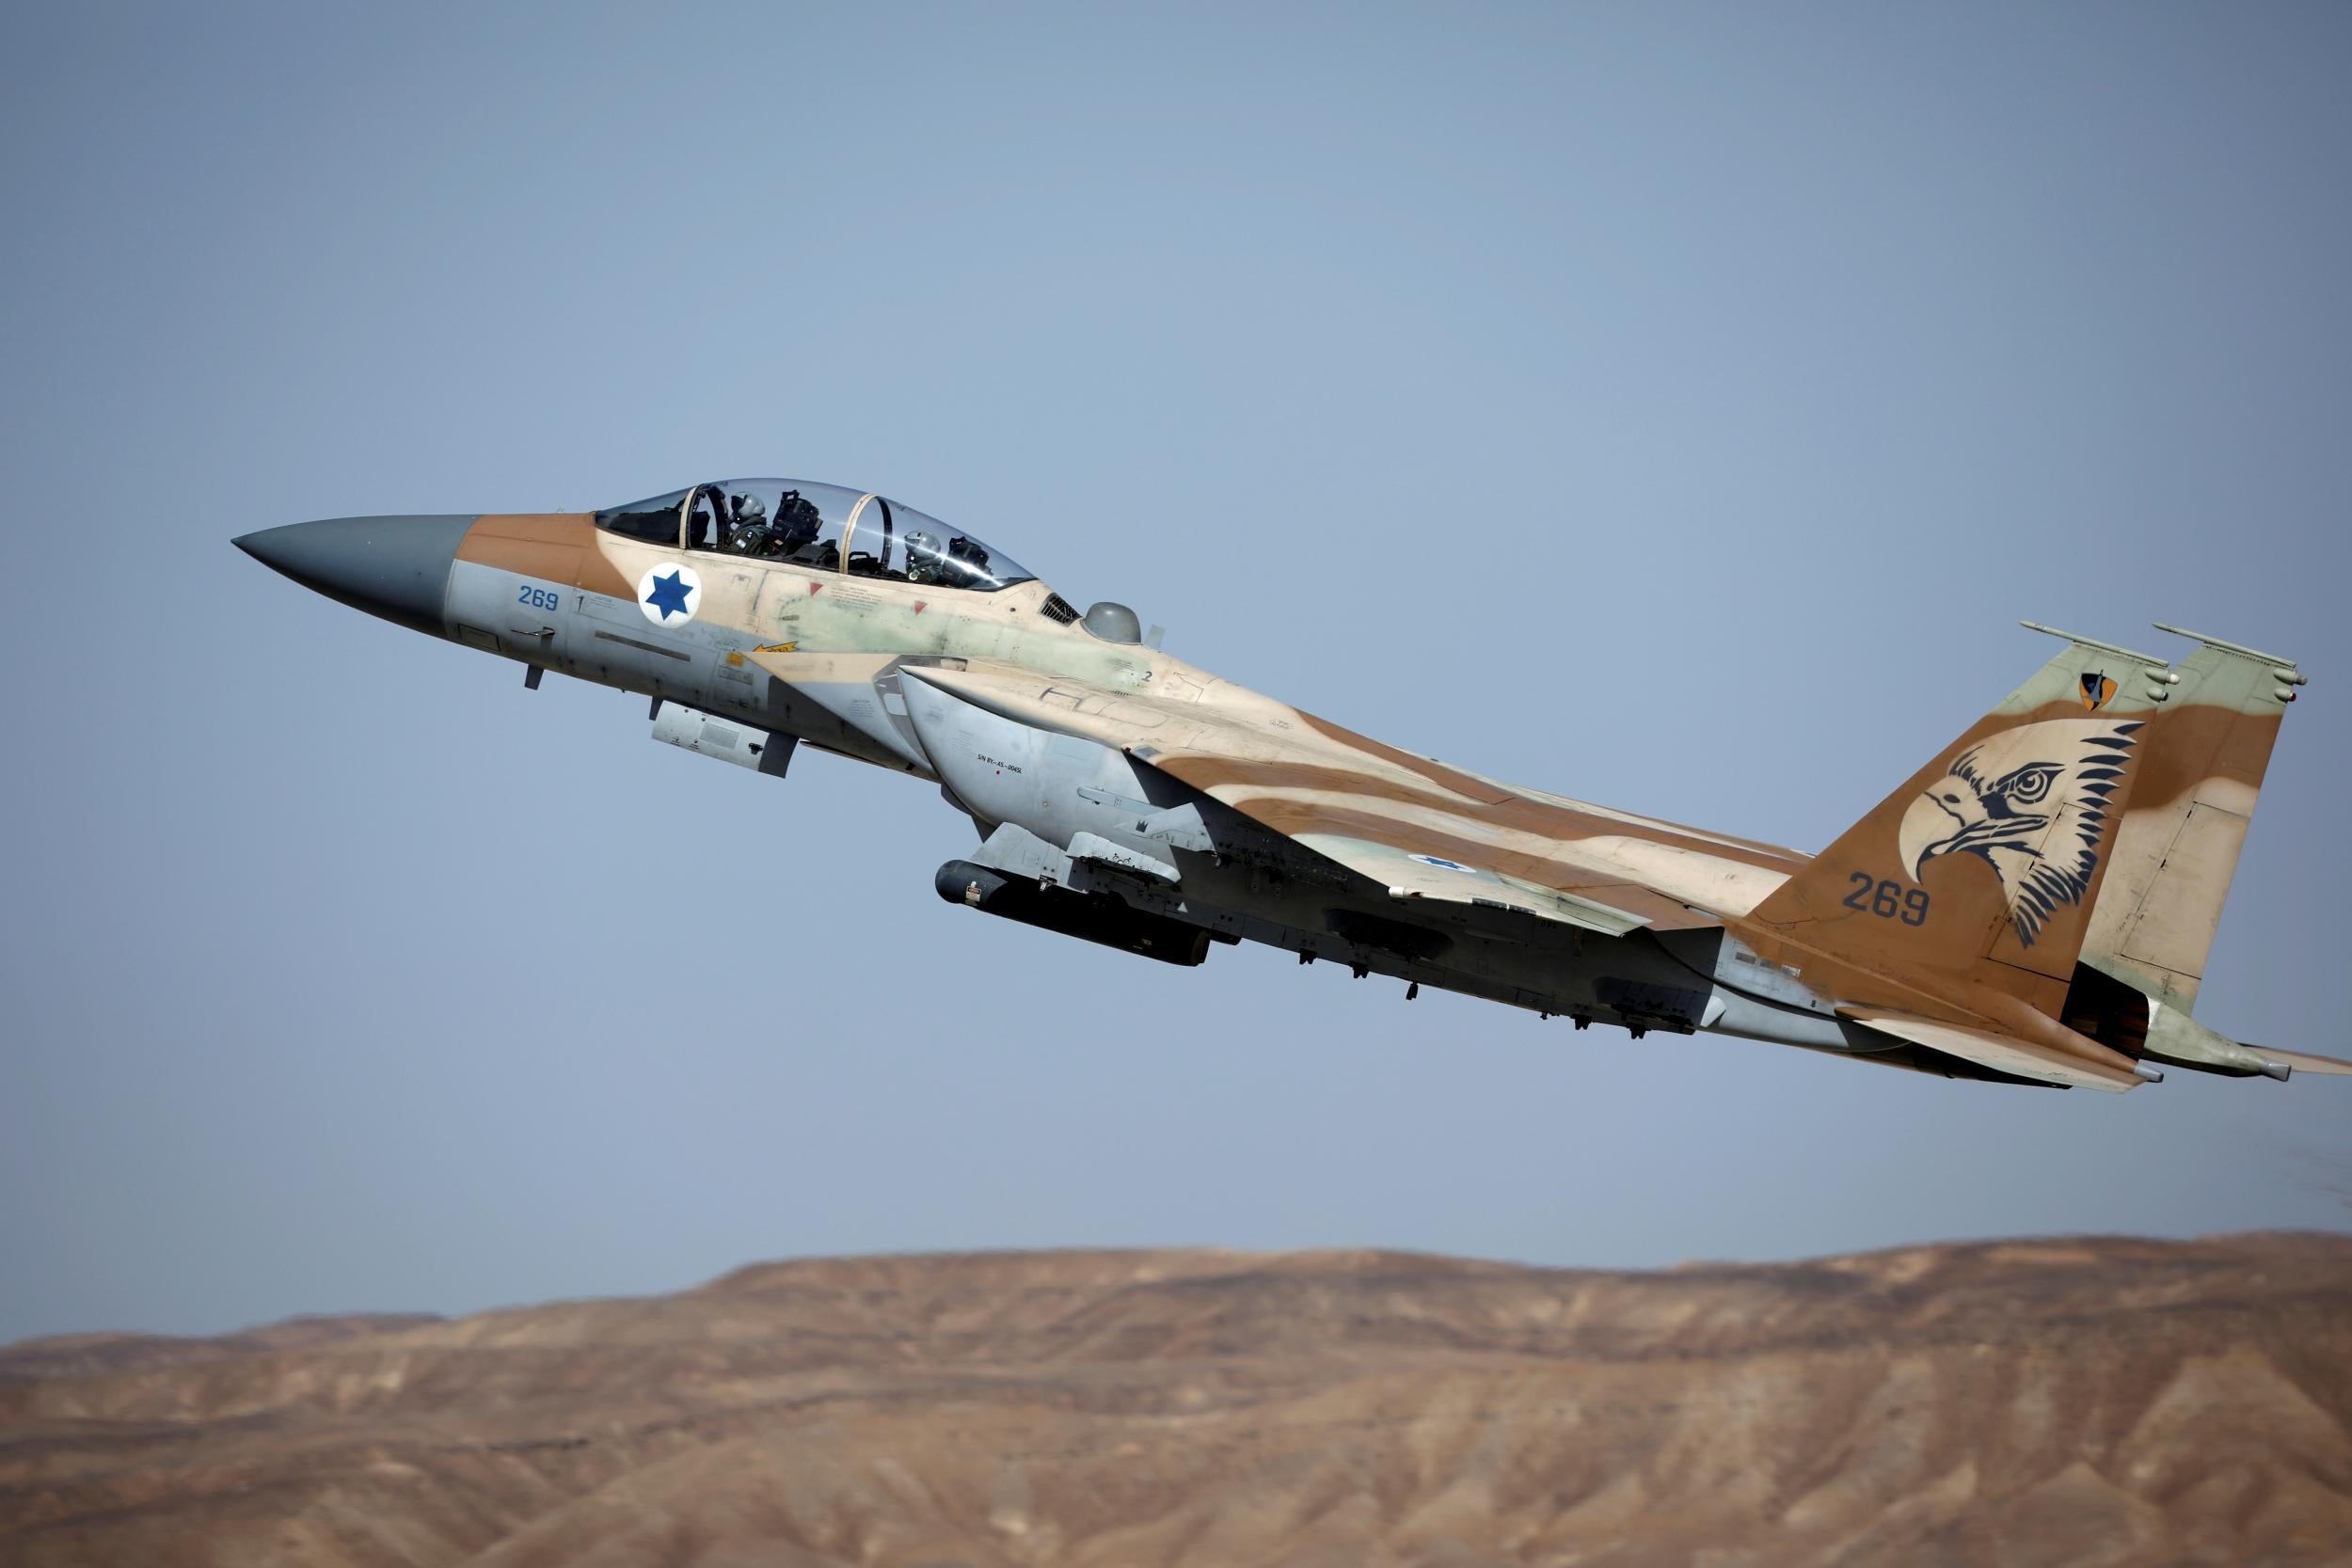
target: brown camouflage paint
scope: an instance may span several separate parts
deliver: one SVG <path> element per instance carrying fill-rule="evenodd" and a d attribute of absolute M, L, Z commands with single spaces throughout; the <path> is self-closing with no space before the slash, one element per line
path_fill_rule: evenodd
<path fill-rule="evenodd" d="M 958 654 L 960 633 L 979 657 L 935 673 L 953 689 L 1009 718 L 1140 752 L 1157 768 L 1284 835 L 1325 834 L 1441 856 L 1619 910 L 1658 930 L 1723 925 L 1759 954 L 1856 1009 L 2001 1033 L 2106 1076 L 2129 1080 L 2130 1060 L 2058 1022 L 2078 950 L 2112 954 L 2191 997 L 2280 722 L 2271 668 L 2220 657 L 2170 711 L 2149 701 L 2132 660 L 2077 643 L 1911 776 L 1820 857 L 1514 788 L 1385 744 L 1143 647 L 1106 648 L 1075 627 L 1042 624 L 1043 589 L 961 609 L 953 594 L 862 578 L 844 612 L 866 617 L 858 635 L 885 641 L 925 610 L 923 647 L 825 645 L 821 628 L 793 628 L 801 653 L 753 657 L 778 672 L 827 654 L 862 665 L 918 652 Z M 2091 718 L 2072 683 L 2090 672 L 2101 721 L 2141 722 L 2120 807 L 2106 814 L 2086 891 L 2051 912 L 2029 946 L 2021 940 L 2002 881 L 1969 855 L 1942 855 L 1918 868 L 1934 917 L 1914 929 L 1847 906 L 1852 874 L 1901 879 L 1898 847 L 1904 816 L 1963 752 L 2025 725 Z M 634 582 L 612 554 L 675 553 L 598 533 L 589 514 L 484 515 L 464 538 L 459 559 L 631 600 Z M 754 580 L 704 611 L 757 637 L 787 628 L 750 624 L 769 595 Z M 810 599 L 841 576 L 760 562 L 755 571 L 807 577 Z M 1645 845 L 1683 875 L 1664 879 L 1630 868 Z"/>

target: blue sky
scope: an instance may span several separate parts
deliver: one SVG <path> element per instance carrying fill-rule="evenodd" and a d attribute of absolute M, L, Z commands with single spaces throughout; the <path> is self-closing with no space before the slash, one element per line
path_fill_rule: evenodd
<path fill-rule="evenodd" d="M 1188 659 L 1400 745 L 1608 804 L 1818 847 L 2048 654 L 2021 616 L 2156 649 L 2164 618 L 2299 657 L 2315 678 L 2285 728 L 2200 1010 L 2241 1038 L 2352 1054 L 2344 1028 L 2344 518 L 2352 513 L 2351 18 L 2332 6 L 2059 8 L 19 8 L 0 21 L 5 456 L 26 550 L 6 633 L 19 694 L 2 789 L 20 836 L 0 927 L 0 1337 L 104 1326 L 208 1331 L 309 1309 L 434 1307 L 672 1289 L 759 1257 L 1073 1243 L 1385 1244 L 1583 1265 L 1786 1257 L 1958 1235 L 2351 1226 L 2352 1084 L 2172 1080 L 2120 1099 L 1953 1085 L 1726 1039 L 1626 1038 L 1241 949 L 1183 973 L 969 915 L 929 889 L 970 829 L 921 784 L 809 754 L 783 785 L 648 743 L 643 703 L 435 643 L 303 594 L 228 547 L 234 533 L 323 515 L 596 507 L 707 478 L 776 472 L 881 488 L 994 541 L 1076 601 L 1129 601 Z"/>

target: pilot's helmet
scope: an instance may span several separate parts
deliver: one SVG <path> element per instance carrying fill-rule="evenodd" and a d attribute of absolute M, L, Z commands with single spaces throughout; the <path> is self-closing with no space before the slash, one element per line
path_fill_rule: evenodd
<path fill-rule="evenodd" d="M 911 556 L 923 559 L 927 563 L 942 554 L 940 543 L 936 536 L 927 531 L 917 531 L 908 534 L 906 545 Z"/>
<path fill-rule="evenodd" d="M 764 501 L 755 494 L 746 494 L 735 498 L 738 509 L 737 515 L 739 521 L 746 525 L 764 522 L 768 514 Z"/>

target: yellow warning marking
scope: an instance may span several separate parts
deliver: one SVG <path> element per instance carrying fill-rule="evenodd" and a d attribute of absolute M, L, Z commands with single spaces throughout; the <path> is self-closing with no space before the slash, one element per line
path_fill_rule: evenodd
<path fill-rule="evenodd" d="M 741 653 L 730 650 L 725 657 L 725 662 L 731 667 L 740 668 L 745 661 Z"/>
<path fill-rule="evenodd" d="M 796 641 L 759 646 L 755 651 L 763 653 L 796 653 L 798 645 Z M 730 656 L 735 662 L 740 662 L 739 657 Z"/>

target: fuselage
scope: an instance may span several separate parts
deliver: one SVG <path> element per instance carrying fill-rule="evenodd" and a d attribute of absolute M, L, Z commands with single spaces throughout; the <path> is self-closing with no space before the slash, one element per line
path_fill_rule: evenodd
<path fill-rule="evenodd" d="M 655 738 L 779 777 L 801 744 L 929 781 L 979 830 L 979 847 L 940 869 L 940 894 L 995 914 L 1175 963 L 1199 963 L 1212 943 L 1248 941 L 1405 981 L 1634 1032 L 1710 1030 L 1958 1076 L 2012 1076 L 1918 1044 L 1921 1028 L 1986 1024 L 2126 1076 L 2131 1064 L 2038 1011 L 1954 978 L 1876 970 L 1756 911 L 1809 867 L 1804 853 L 1498 782 L 1372 739 L 1165 653 L 1121 605 L 1078 610 L 987 544 L 882 496 L 800 482 L 761 480 L 697 486 L 604 513 L 334 518 L 246 535 L 239 546 L 305 585 L 376 615 L 525 666 L 532 687 L 546 671 L 651 697 Z M 1911 925 L 1929 896 L 1914 889 L 1909 906 L 1867 910 Z"/>
<path fill-rule="evenodd" d="M 269 563 L 344 602 L 516 663 L 660 699 L 667 738 L 700 737 L 695 749 L 723 755 L 730 732 L 764 751 L 801 743 L 937 784 L 989 836 L 1008 828 L 1031 836 L 1060 870 L 1079 834 L 1177 874 L 1131 876 L 1109 852 L 1074 868 L 1081 888 L 1228 941 L 1259 941 L 1313 958 L 1575 1019 L 1675 1030 L 1710 1027 L 1788 1043 L 1844 1049 L 1847 1030 L 1785 975 L 1724 938 L 1720 923 L 1766 898 L 1805 857 L 1793 851 L 1504 784 L 1381 746 L 1136 640 L 1130 616 L 1083 617 L 1034 578 L 988 591 L 628 537 L 585 514 L 489 515 L 469 517 L 336 519 L 253 535 L 239 543 Z M 1470 837 L 1502 847 L 1553 885 L 1596 887 L 1648 919 L 1642 940 L 1587 942 L 1575 930 L 1429 933 L 1401 919 L 1385 891 L 1342 871 L 1250 818 L 1171 784 L 1118 751 L 966 707 L 946 721 L 940 694 L 907 672 L 957 661 L 1018 669 L 1089 689 L 1197 705 L 1281 744 L 1369 749 L 1429 772 L 1432 787 L 1365 791 L 1350 802 L 1371 831 L 1437 857 Z M 640 586 L 678 568 L 693 585 L 691 613 L 651 608 Z M 1198 826 L 1137 825 L 1170 808 L 1188 811 Z M 1265 795 L 1326 786 L 1327 781 L 1267 779 Z"/>

